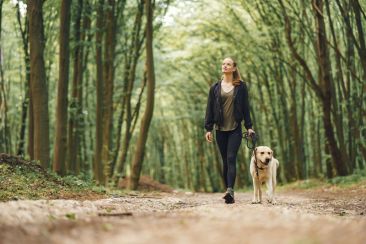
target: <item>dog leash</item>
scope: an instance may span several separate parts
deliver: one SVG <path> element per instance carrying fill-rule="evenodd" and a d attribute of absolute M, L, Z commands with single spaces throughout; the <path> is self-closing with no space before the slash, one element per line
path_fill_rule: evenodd
<path fill-rule="evenodd" d="M 243 138 L 245 138 L 247 142 L 247 146 L 250 150 L 254 150 L 256 146 L 257 140 L 258 142 L 259 137 L 256 133 L 252 133 L 250 136 L 248 132 L 244 132 L 243 134 Z M 249 145 L 249 141 L 251 141 L 251 146 Z"/>
<path fill-rule="evenodd" d="M 250 136 L 248 132 L 244 132 L 246 133 L 243 133 L 243 138 L 245 138 L 247 142 L 246 144 L 247 144 L 248 149 L 250 149 L 253 155 L 253 153 L 254 149 L 255 151 L 257 140 L 258 142 L 259 137 L 256 133 L 252 133 Z M 255 161 L 255 166 L 257 178 L 259 178 L 259 174 L 258 172 L 259 166 L 258 168 L 257 162 L 256 153 L 254 153 Z M 251 146 L 249 145 L 249 141 L 251 141 Z"/>

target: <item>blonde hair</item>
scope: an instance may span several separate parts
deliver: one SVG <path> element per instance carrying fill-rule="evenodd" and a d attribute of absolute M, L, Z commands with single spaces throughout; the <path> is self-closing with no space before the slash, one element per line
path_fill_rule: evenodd
<path fill-rule="evenodd" d="M 233 62 L 234 67 L 236 68 L 234 72 L 233 73 L 233 82 L 232 82 L 234 86 L 236 86 L 240 85 L 241 77 L 239 70 L 237 66 L 237 64 L 234 60 L 233 58 L 229 57 L 227 57 L 227 58 L 232 60 Z M 223 78 L 223 77 L 224 76 L 220 77 Z"/>

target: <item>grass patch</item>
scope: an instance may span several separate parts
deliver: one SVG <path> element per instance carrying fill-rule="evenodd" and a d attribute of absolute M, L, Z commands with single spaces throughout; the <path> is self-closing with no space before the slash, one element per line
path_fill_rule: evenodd
<path fill-rule="evenodd" d="M 323 187 L 327 185 L 331 185 L 325 181 L 321 179 L 307 179 L 305 180 L 300 180 L 286 184 L 282 185 L 278 185 L 278 189 L 286 191 L 287 190 L 291 190 L 302 189 L 302 190 L 318 188 Z"/>
<path fill-rule="evenodd" d="M 278 186 L 279 190 L 289 190 L 304 189 L 302 190 L 310 189 L 314 189 L 332 187 L 346 188 L 356 186 L 366 187 L 366 169 L 362 170 L 355 170 L 353 174 L 346 176 L 339 176 L 329 179 L 317 179 L 313 178 L 304 180 L 298 180 L 298 181 Z"/>
<path fill-rule="evenodd" d="M 0 201 L 28 199 L 97 199 L 106 197 L 106 190 L 102 187 L 98 187 L 91 180 L 87 181 L 81 179 L 75 176 L 69 176 L 62 178 L 50 172 L 45 171 L 44 169 L 34 162 L 26 161 L 20 158 L 4 154 L 0 154 Z"/>
<path fill-rule="evenodd" d="M 345 176 L 341 176 L 335 177 L 331 179 L 327 179 L 328 183 L 337 185 L 343 187 L 351 186 L 355 184 L 361 183 L 365 181 L 366 181 L 366 169 L 362 170 L 358 170 L 357 168 L 352 175 Z"/>

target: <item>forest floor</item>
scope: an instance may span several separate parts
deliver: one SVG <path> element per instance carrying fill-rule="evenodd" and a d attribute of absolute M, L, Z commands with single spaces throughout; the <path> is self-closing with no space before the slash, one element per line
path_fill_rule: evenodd
<path fill-rule="evenodd" d="M 54 200 L 24 200 L 0 202 L 0 243 L 158 243 L 296 243 L 366 243 L 366 182 L 354 186 L 343 188 L 332 186 L 322 187 L 314 189 L 280 189 L 277 195 L 277 205 L 267 203 L 259 204 L 251 204 L 251 192 L 242 192 L 236 193 L 236 204 L 226 205 L 222 198 L 223 194 L 215 193 L 194 193 L 186 192 L 164 193 L 130 193 L 124 196 L 112 197 L 104 199 Z"/>
<path fill-rule="evenodd" d="M 59 177 L 44 170 L 34 162 L 27 161 L 10 155 L 0 154 L 0 244 L 33 243 L 170 243 L 301 243 L 366 243 L 366 180 L 364 175 L 355 174 L 345 178 L 333 178 L 334 182 L 328 183 L 318 180 L 299 181 L 291 184 L 279 187 L 277 193 L 277 204 L 273 205 L 266 202 L 262 204 L 251 204 L 252 192 L 235 192 L 236 203 L 227 205 L 222 198 L 223 193 L 196 193 L 172 190 L 169 186 L 162 185 L 144 176 L 140 181 L 142 189 L 138 192 L 127 192 L 119 189 L 109 192 L 105 189 L 99 189 L 74 177 Z M 118 186 L 123 188 L 128 179 L 124 179 Z"/>

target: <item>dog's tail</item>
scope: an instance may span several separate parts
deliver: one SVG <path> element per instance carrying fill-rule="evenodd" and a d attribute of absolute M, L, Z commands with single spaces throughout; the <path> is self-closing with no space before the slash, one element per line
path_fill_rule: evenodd
<path fill-rule="evenodd" d="M 276 165 L 276 167 L 273 167 L 273 175 L 272 179 L 273 191 L 273 193 L 276 186 L 276 184 L 277 180 L 276 182 L 277 174 L 277 169 L 279 166 L 279 162 L 276 158 L 276 160 L 274 160 L 274 162 Z"/>

